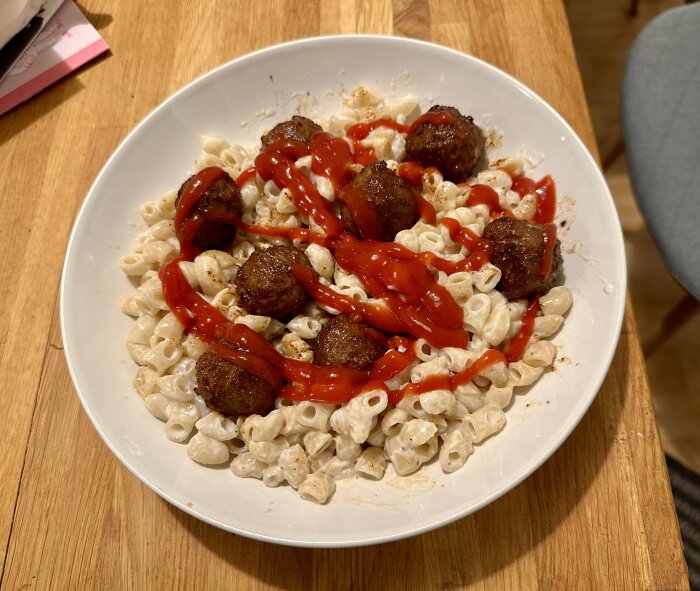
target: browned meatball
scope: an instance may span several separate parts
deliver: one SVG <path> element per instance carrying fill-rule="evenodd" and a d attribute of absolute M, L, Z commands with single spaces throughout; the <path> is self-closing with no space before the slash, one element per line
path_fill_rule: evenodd
<path fill-rule="evenodd" d="M 223 213 L 240 217 L 243 212 L 240 189 L 229 175 L 225 174 L 223 178 L 212 185 L 195 204 L 191 211 L 190 216 Z M 222 248 L 232 240 L 236 232 L 235 226 L 219 221 L 205 221 L 194 236 L 192 243 L 202 250 Z M 184 182 L 178 191 L 176 202 L 176 208 L 179 203 L 181 197 L 188 183 L 194 178 L 194 174 Z"/>
<path fill-rule="evenodd" d="M 391 171 L 385 161 L 376 161 L 366 166 L 349 184 L 342 188 L 337 199 L 343 203 L 339 209 L 341 221 L 346 231 L 367 240 L 393 241 L 399 231 L 412 227 L 419 218 L 412 186 L 409 181 Z M 344 203 L 354 203 L 358 203 L 361 208 L 366 204 L 372 208 L 370 222 L 354 219 L 350 208 Z"/>
<path fill-rule="evenodd" d="M 229 417 L 235 417 L 241 415 L 264 414 L 272 407 L 276 398 L 276 391 L 270 384 L 238 365 L 211 352 L 206 352 L 199 357 L 196 364 L 197 394 L 203 398 L 209 408 Z"/>
<path fill-rule="evenodd" d="M 251 314 L 269 316 L 278 320 L 285 320 L 302 312 L 309 299 L 308 294 L 292 275 L 291 266 L 297 264 L 312 267 L 306 255 L 293 247 L 283 246 L 274 246 L 269 248 L 256 250 L 238 271 L 235 280 L 240 304 Z"/>
<path fill-rule="evenodd" d="M 320 126 L 310 119 L 300 116 L 293 116 L 291 120 L 285 121 L 278 124 L 269 132 L 261 137 L 262 146 L 264 148 L 277 141 L 288 139 L 296 140 L 307 143 L 313 134 L 323 130 Z"/>
<path fill-rule="evenodd" d="M 547 292 L 554 284 L 561 270 L 563 262 L 560 250 L 560 243 L 557 238 L 554 246 L 550 270 L 547 276 L 543 278 L 540 270 L 545 251 L 545 239 L 544 226 L 506 217 L 501 217 L 487 224 L 483 234 L 484 238 L 492 241 L 494 250 L 491 262 L 501 270 L 502 276 L 497 288 L 509 299 L 519 299 Z"/>
<path fill-rule="evenodd" d="M 369 368 L 372 364 L 384 354 L 387 349 L 385 336 L 377 331 L 360 323 L 352 323 L 347 315 L 338 315 L 327 322 L 320 332 L 314 344 L 314 364 L 319 365 L 344 365 L 360 370 Z"/>
<path fill-rule="evenodd" d="M 415 161 L 425 167 L 437 167 L 446 179 L 456 183 L 463 182 L 469 177 L 483 154 L 485 146 L 485 139 L 482 131 L 473 121 L 472 116 L 463 116 L 455 107 L 434 106 L 427 113 L 445 111 L 450 114 L 453 120 L 451 124 L 436 124 L 425 122 L 418 125 L 408 136 L 406 142 L 406 160 Z"/>

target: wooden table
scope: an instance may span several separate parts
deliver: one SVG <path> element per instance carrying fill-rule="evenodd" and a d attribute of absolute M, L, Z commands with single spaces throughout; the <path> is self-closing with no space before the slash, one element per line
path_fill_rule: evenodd
<path fill-rule="evenodd" d="M 588 414 L 565 444 L 534 476 L 488 508 L 441 530 L 398 543 L 351 550 L 313 550 L 278 547 L 237 537 L 201 523 L 167 504 L 127 472 L 102 443 L 86 417 L 73 390 L 62 351 L 58 315 L 59 276 L 71 224 L 89 186 L 110 153 L 139 120 L 176 89 L 219 64 L 264 46 L 306 36 L 354 32 L 402 35 L 431 40 L 476 55 L 518 77 L 557 108 L 595 153 L 595 144 L 563 6 L 559 1 L 455 0 L 269 0 L 226 2 L 81 0 L 81 8 L 110 44 L 112 53 L 0 119 L 0 197 L 2 208 L 1 366 L 3 383 L 0 415 L 8 419 L 0 433 L 0 537 L 3 556 L 2 588 L 113 589 L 384 589 L 688 589 L 686 567 L 632 310 L 629 305 L 618 350 L 607 380 Z"/>

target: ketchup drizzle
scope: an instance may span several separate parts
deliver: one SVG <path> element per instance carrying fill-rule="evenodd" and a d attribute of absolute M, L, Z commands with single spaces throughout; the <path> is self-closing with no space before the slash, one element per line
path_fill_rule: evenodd
<path fill-rule="evenodd" d="M 424 123 L 428 123 L 434 125 L 454 125 L 454 120 L 448 111 L 435 111 L 426 113 L 420 116 L 412 123 L 407 132 L 409 136 L 415 131 L 418 126 Z"/>
<path fill-rule="evenodd" d="M 249 180 L 256 178 L 257 172 L 254 166 L 253 166 L 241 172 L 237 179 L 235 181 L 239 188 L 243 187 Z"/>
<path fill-rule="evenodd" d="M 213 352 L 245 368 L 277 389 L 282 396 L 331 402 L 347 400 L 370 387 L 382 387 L 383 383 L 407 367 L 413 360 L 412 346 L 404 351 L 390 350 L 369 370 L 363 372 L 345 367 L 320 367 L 288 359 L 279 354 L 268 341 L 244 325 L 231 323 L 219 310 L 204 300 L 189 284 L 179 266 L 179 262 L 194 259 L 197 253 L 190 240 L 204 221 L 226 221 L 248 232 L 263 231 L 289 237 L 302 237 L 327 243 L 335 249 L 337 257 L 387 299 L 388 305 L 364 305 L 331 290 L 318 282 L 314 272 L 306 267 L 294 267 L 293 272 L 312 295 L 319 290 L 335 309 L 357 315 L 371 325 L 395 332 L 413 332 L 436 341 L 436 346 L 467 346 L 467 333 L 461 329 L 462 312 L 443 287 L 438 285 L 422 263 L 405 263 L 410 272 L 395 264 L 416 254 L 392 243 L 364 243 L 347 234 L 332 239 L 303 228 L 270 228 L 245 224 L 238 217 L 225 213 L 210 213 L 188 217 L 182 214 L 192 211 L 196 201 L 224 175 L 219 170 L 203 169 L 186 187 L 182 195 L 187 195 L 176 215 L 176 233 L 182 239 L 181 256 L 163 266 L 160 273 L 165 298 L 172 311 L 188 330 L 208 344 Z M 291 161 L 305 151 L 293 142 L 284 142 L 279 146 L 274 146 L 255 164 L 262 178 L 273 178 L 289 187 L 294 198 L 304 184 Z M 326 208 L 315 195 L 304 195 L 298 198 L 309 210 Z M 401 287 L 405 302 L 382 282 L 389 280 Z M 385 248 L 384 258 L 376 261 L 368 244 Z M 282 171 L 271 171 L 265 166 L 282 166 Z M 409 275 L 418 273 L 419 281 L 415 284 Z M 280 388 L 283 378 L 293 384 Z M 392 341 L 409 346 L 405 339 Z M 326 223 L 326 228 L 335 229 L 333 223 Z"/>
<path fill-rule="evenodd" d="M 449 273 L 478 269 L 491 258 L 492 245 L 449 217 L 441 221 L 454 241 L 468 248 L 471 256 L 456 263 L 432 253 L 415 253 L 400 245 L 371 240 L 379 234 L 370 204 L 349 190 L 342 190 L 353 178 L 352 163 L 366 164 L 376 159 L 372 149 L 359 144 L 373 130 L 385 126 L 410 135 L 421 123 L 453 125 L 451 114 L 441 111 L 422 115 L 409 127 L 388 119 L 354 125 L 346 134 L 353 144 L 324 132 L 315 132 L 308 145 L 295 140 L 283 140 L 265 148 L 255 160 L 255 166 L 243 171 L 235 181 L 240 187 L 259 174 L 264 181 L 273 180 L 278 187 L 288 189 L 298 210 L 318 224 L 323 234 L 306 228 L 281 228 L 247 224 L 227 212 L 208 209 L 204 215 L 191 214 L 197 202 L 212 185 L 226 176 L 223 170 L 214 166 L 202 170 L 184 187 L 175 216 L 176 234 L 181 245 L 181 255 L 163 266 L 160 272 L 165 299 L 173 313 L 190 332 L 207 343 L 214 353 L 241 366 L 275 387 L 280 395 L 295 400 L 345 402 L 361 392 L 383 388 L 395 404 L 407 393 L 419 393 L 438 388 L 456 389 L 495 362 L 520 358 L 532 333 L 539 304 L 535 298 L 523 317 L 521 331 L 507 343 L 507 354 L 491 348 L 467 369 L 453 376 L 433 376 L 398 390 L 388 390 L 384 383 L 406 369 L 415 360 L 414 339 L 397 335 L 388 340 L 388 350 L 370 369 L 363 371 L 337 366 L 322 367 L 284 358 L 267 340 L 244 325 L 233 323 L 191 288 L 178 263 L 193 260 L 198 251 L 191 241 L 205 221 L 223 221 L 249 233 L 278 236 L 324 245 L 333 250 L 340 266 L 356 274 L 369 293 L 383 302 L 363 303 L 338 293 L 319 282 L 312 269 L 294 265 L 292 273 L 316 301 L 383 330 L 422 337 L 435 346 L 467 347 L 468 333 L 462 328 L 463 312 L 444 287 L 435 282 L 427 266 Z M 347 205 L 361 232 L 363 242 L 344 232 L 341 224 L 311 181 L 295 165 L 296 160 L 311 153 L 313 173 L 330 178 L 339 200 Z M 537 221 L 544 223 L 553 220 L 556 199 L 553 180 L 547 176 L 538 183 L 524 177 L 515 177 L 512 190 L 537 194 Z M 502 213 L 496 193 L 489 186 L 473 185 L 467 204 L 486 203 L 495 214 Z M 407 178 L 415 187 L 421 187 L 424 170 L 416 162 L 400 164 L 398 174 Z M 419 215 L 431 223 L 435 223 L 435 209 L 415 191 Z M 554 242 L 548 232 L 541 272 L 550 270 Z"/>
<path fill-rule="evenodd" d="M 386 127 L 405 134 L 410 132 L 410 128 L 407 126 L 388 118 L 380 119 L 365 123 L 358 123 L 352 126 L 347 130 L 346 135 L 354 141 L 364 140 L 372 131 L 382 127 Z"/>
<path fill-rule="evenodd" d="M 473 362 L 471 366 L 452 376 L 442 375 L 436 375 L 430 376 L 419 382 L 408 384 L 401 389 L 399 400 L 405 395 L 419 394 L 439 389 L 445 389 L 454 390 L 460 386 L 468 383 L 487 368 L 495 363 L 507 360 L 504 353 L 495 349 L 487 349 L 478 359 Z"/>
<path fill-rule="evenodd" d="M 525 313 L 521 319 L 521 327 L 517 334 L 509 340 L 505 347 L 505 356 L 508 363 L 521 359 L 529 340 L 533 333 L 534 329 L 534 324 L 536 315 L 540 308 L 539 304 L 539 300 L 536 296 L 530 303 Z"/>
<path fill-rule="evenodd" d="M 478 184 L 471 186 L 471 191 L 468 197 L 467 203 L 469 207 L 483 204 L 488 206 L 492 213 L 500 214 L 504 212 L 499 203 L 499 197 L 495 190 L 489 186 L 485 185 Z"/>
<path fill-rule="evenodd" d="M 531 194 L 535 192 L 536 185 L 535 181 L 527 177 L 523 176 L 518 176 L 514 178 L 510 189 L 514 191 L 522 198 L 529 194 Z"/>
<path fill-rule="evenodd" d="M 481 238 L 468 228 L 461 226 L 458 221 L 452 218 L 444 217 L 441 222 L 448 230 L 451 239 L 459 244 L 466 247 L 470 252 L 470 256 L 459 262 L 453 268 L 445 264 L 449 261 L 434 261 L 433 266 L 450 274 L 459 271 L 468 271 L 479 270 L 482 266 L 490 261 L 494 251 L 493 245 L 490 240 Z"/>
<path fill-rule="evenodd" d="M 399 164 L 397 172 L 399 176 L 406 178 L 412 185 L 418 188 L 422 188 L 422 180 L 424 172 L 428 172 L 421 165 L 415 162 L 409 162 L 411 161 Z"/>
<path fill-rule="evenodd" d="M 181 245 L 181 254 L 189 258 L 194 256 L 195 251 L 191 241 L 204 220 L 198 216 L 194 216 L 193 223 L 185 224 L 197 202 L 215 183 L 224 178 L 226 174 L 224 170 L 218 167 L 207 167 L 202 170 L 189 181 L 182 192 L 176 211 L 175 221 L 176 235 Z"/>
<path fill-rule="evenodd" d="M 276 388 L 282 383 L 279 374 L 274 368 L 275 355 L 279 356 L 275 349 L 262 337 L 244 325 L 234 325 L 215 307 L 210 304 L 190 286 L 180 268 L 178 263 L 189 258 L 182 255 L 167 263 L 161 270 L 160 274 L 165 299 L 173 313 L 187 330 L 213 347 L 231 351 L 225 357 L 243 367 Z M 245 342 L 246 347 L 241 351 L 218 345 L 217 340 L 222 337 L 230 337 L 230 341 Z"/>
<path fill-rule="evenodd" d="M 554 182 L 551 176 L 547 175 L 540 180 L 535 186 L 535 192 L 537 200 L 537 209 L 534 221 L 541 224 L 549 223 L 553 222 L 556 211 L 556 191 Z"/>
<path fill-rule="evenodd" d="M 347 142 L 341 138 L 333 136 L 325 132 L 317 132 L 312 135 L 309 144 L 312 156 L 312 171 L 316 174 L 329 178 L 335 189 L 343 186 L 350 182 L 354 175 L 349 166 L 353 161 L 353 155 Z"/>
<path fill-rule="evenodd" d="M 374 130 L 383 127 L 387 127 L 395 130 L 401 133 L 408 133 L 408 127 L 398 123 L 391 119 L 386 118 L 364 123 L 359 123 L 352 126 L 347 130 L 346 135 L 353 143 L 355 162 L 364 166 L 377 160 L 376 156 L 372 147 L 362 145 L 362 141 Z"/>
<path fill-rule="evenodd" d="M 417 212 L 420 218 L 430 224 L 434 224 L 436 220 L 436 213 L 435 208 L 416 191 L 414 191 L 413 194 Z"/>
<path fill-rule="evenodd" d="M 327 236 L 339 236 L 344 231 L 340 222 L 327 208 L 324 200 L 312 182 L 301 172 L 295 167 L 295 160 L 310 153 L 307 145 L 297 140 L 287 139 L 273 143 L 262 151 L 255 160 L 255 166 L 259 174 L 265 181 L 273 180 L 280 189 L 285 188 L 289 189 L 297 209 L 322 227 Z"/>
<path fill-rule="evenodd" d="M 364 191 L 348 185 L 337 192 L 337 199 L 347 207 L 354 222 L 358 229 L 363 240 L 379 240 L 381 235 L 380 225 L 378 221 L 375 208 L 366 195 Z"/>

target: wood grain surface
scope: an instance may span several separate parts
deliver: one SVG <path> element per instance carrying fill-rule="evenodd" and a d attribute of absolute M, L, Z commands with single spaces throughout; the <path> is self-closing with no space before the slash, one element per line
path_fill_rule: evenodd
<path fill-rule="evenodd" d="M 221 63 L 267 45 L 320 34 L 357 33 L 393 34 L 431 40 L 477 56 L 516 76 L 556 107 L 595 153 L 593 136 L 563 6 L 559 1 L 455 0 L 243 0 L 227 2 L 158 0 L 81 0 L 80 7 L 112 47 L 112 52 L 0 119 L 1 284 L 0 367 L 3 382 L 0 413 L 8 419 L 0 434 L 0 546 L 2 553 L 2 589 L 385 589 L 688 589 L 687 573 L 631 306 L 612 368 L 594 404 L 572 436 L 544 466 L 512 492 L 476 514 L 440 530 L 405 541 L 376 547 L 342 550 L 293 549 L 255 542 L 215 529 L 171 507 L 127 472 L 102 443 L 80 406 L 69 378 L 61 344 L 57 302 L 61 267 L 71 225 L 88 187 L 111 152 L 139 120 L 179 87 Z"/>

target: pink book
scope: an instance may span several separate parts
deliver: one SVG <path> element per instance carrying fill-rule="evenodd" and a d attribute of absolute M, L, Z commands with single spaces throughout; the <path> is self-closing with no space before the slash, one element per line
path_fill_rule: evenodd
<path fill-rule="evenodd" d="M 109 49 L 108 45 L 85 17 L 72 0 L 67 0 L 58 10 L 0 83 L 0 116 Z"/>

